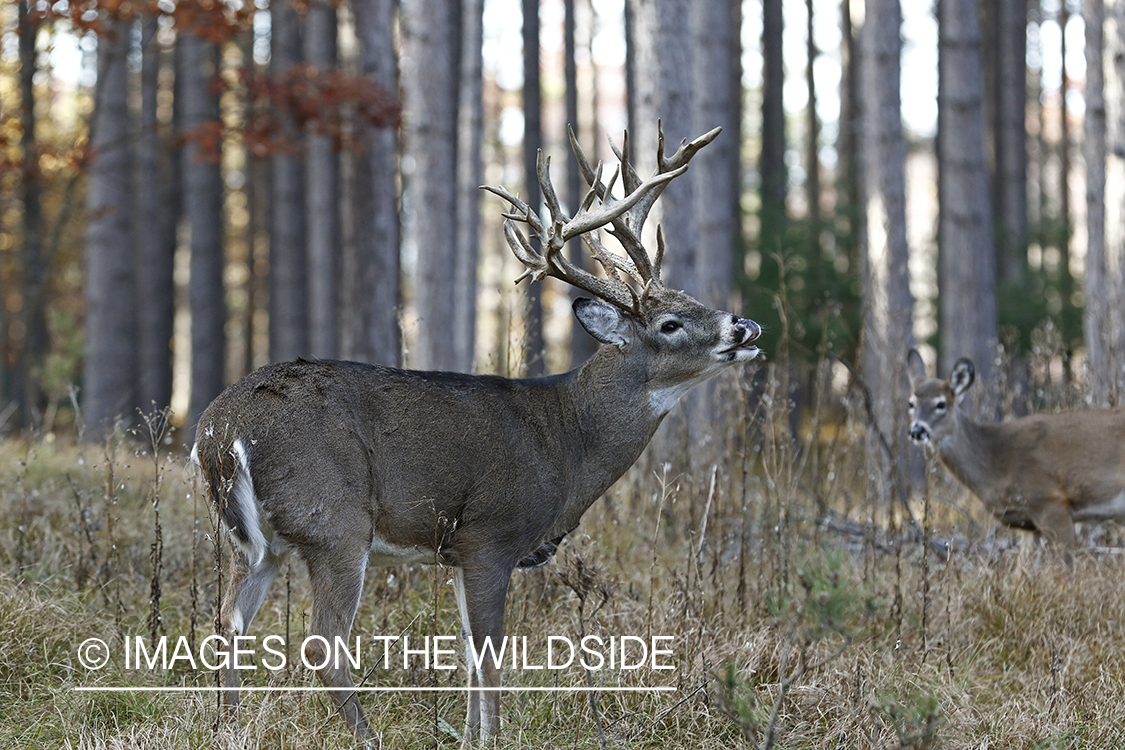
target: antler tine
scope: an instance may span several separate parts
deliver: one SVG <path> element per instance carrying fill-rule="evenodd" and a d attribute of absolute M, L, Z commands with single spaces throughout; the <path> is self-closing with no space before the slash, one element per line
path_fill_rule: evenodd
<path fill-rule="evenodd" d="M 559 237 L 561 227 L 568 222 L 569 218 L 563 212 L 558 198 L 549 176 L 550 158 L 545 156 L 541 148 L 537 153 L 537 176 L 544 202 L 551 216 L 551 227 L 547 236 L 541 235 L 541 241 L 552 248 L 561 247 L 564 243 Z"/>

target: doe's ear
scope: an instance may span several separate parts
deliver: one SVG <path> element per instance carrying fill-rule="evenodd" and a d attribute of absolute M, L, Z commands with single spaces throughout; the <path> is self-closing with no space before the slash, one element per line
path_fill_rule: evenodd
<path fill-rule="evenodd" d="M 917 387 L 917 385 L 926 379 L 926 373 L 924 363 L 920 354 L 916 349 L 910 349 L 907 355 L 906 363 L 908 376 L 912 389 Z"/>
<path fill-rule="evenodd" d="M 620 310 L 613 306 L 599 300 L 584 298 L 577 298 L 573 304 L 575 315 L 582 326 L 590 335 L 603 344 L 623 346 L 630 342 L 628 322 Z"/>
<path fill-rule="evenodd" d="M 955 396 L 959 397 L 971 386 L 974 381 L 975 375 L 975 369 L 972 361 L 967 358 L 960 358 L 955 365 L 950 378 L 950 382 Z"/>

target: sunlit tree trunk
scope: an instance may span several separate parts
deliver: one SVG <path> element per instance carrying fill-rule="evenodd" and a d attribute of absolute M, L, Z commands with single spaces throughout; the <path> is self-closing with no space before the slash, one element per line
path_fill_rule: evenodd
<path fill-rule="evenodd" d="M 1125 298 L 1125 210 L 1121 205 L 1121 196 L 1125 194 L 1125 115 L 1125 13 L 1121 3 L 1111 3 L 1108 10 L 1102 0 L 1088 0 L 1083 7 L 1086 32 L 1086 91 L 1085 140 L 1087 224 L 1088 238 L 1085 273 L 1085 315 L 1084 322 L 1088 386 L 1093 402 L 1098 405 L 1121 404 L 1125 395 Z"/>
<path fill-rule="evenodd" d="M 901 12 L 899 0 L 868 0 L 861 40 L 861 83 L 864 106 L 861 123 L 862 218 L 864 298 L 862 369 L 864 380 L 870 391 L 878 428 L 892 446 L 906 446 L 902 405 L 905 386 L 905 355 L 913 343 L 913 300 L 910 292 L 905 207 L 905 177 L 906 145 L 902 127 L 900 98 Z M 905 498 L 905 451 L 900 449 L 893 462 L 895 486 L 900 498 Z"/>
<path fill-rule="evenodd" d="M 348 359 L 391 365 L 399 365 L 401 353 L 400 303 L 400 219 L 398 189 L 398 130 L 396 125 L 366 126 L 363 140 L 364 150 L 355 157 L 358 188 L 354 248 L 344 257 L 342 336 L 342 356 Z M 398 61 L 394 41 L 396 6 L 395 0 L 353 0 L 362 73 L 388 92 L 398 94 Z"/>
<path fill-rule="evenodd" d="M 98 40 L 98 75 L 91 138 L 92 154 L 88 176 L 86 253 L 85 262 L 86 336 L 83 405 L 88 430 L 86 437 L 97 440 L 111 428 L 117 415 L 131 420 L 136 394 L 136 341 L 133 239 L 130 224 L 132 206 L 126 56 L 130 30 L 128 22 L 109 20 Z"/>
<path fill-rule="evenodd" d="M 477 278 L 480 222 L 481 148 L 483 135 L 482 60 L 483 24 L 483 0 L 462 0 L 460 84 L 457 123 L 457 188 L 456 249 L 454 281 L 453 347 L 457 370 L 469 371 L 473 369 L 475 345 Z"/>
<path fill-rule="evenodd" d="M 303 163 L 300 153 L 302 138 L 291 112 L 279 111 L 283 148 L 273 155 L 271 162 L 270 229 L 270 287 L 269 302 L 270 358 L 274 361 L 287 361 L 309 353 L 308 298 L 307 232 Z M 283 84 L 291 70 L 301 63 L 300 21 L 292 0 L 279 0 L 271 8 L 271 47 L 270 74 L 275 84 Z"/>
<path fill-rule="evenodd" d="M 457 48 L 454 4 L 444 0 L 415 0 L 403 6 L 403 88 L 405 99 L 406 159 L 411 169 L 405 175 L 408 224 L 407 231 L 417 250 L 417 265 L 414 277 L 414 298 L 417 317 L 417 335 L 409 364 L 418 369 L 451 370 L 458 366 L 449 342 L 454 312 L 454 294 L 456 190 Z"/>
<path fill-rule="evenodd" d="M 337 154 L 333 136 L 317 131 L 315 122 L 306 135 L 305 178 L 305 202 L 308 214 L 307 225 L 309 329 L 309 353 L 318 358 L 332 359 L 338 357 L 339 202 Z M 336 69 L 336 51 L 337 22 L 335 5 L 327 0 L 317 0 L 310 4 L 305 20 L 304 52 L 306 63 L 320 75 Z"/>
<path fill-rule="evenodd" d="M 959 356 L 970 356 L 976 365 L 978 381 L 991 384 L 997 334 L 995 251 L 987 168 L 984 151 L 984 126 L 980 28 L 976 0 L 939 0 L 939 129 L 938 136 L 941 263 L 939 271 L 940 297 L 941 372 L 948 373 Z"/>
<path fill-rule="evenodd" d="M 178 42 L 183 45 L 180 93 L 183 97 L 183 120 L 188 139 L 182 151 L 182 171 L 184 182 L 184 217 L 190 229 L 190 272 L 189 301 L 191 313 L 191 393 L 187 423 L 192 429 L 206 407 L 224 388 L 226 310 L 223 277 L 223 186 L 218 153 L 206 149 L 197 135 L 216 131 L 219 126 L 219 103 L 214 84 L 219 71 L 220 55 L 218 45 L 187 33 Z"/>

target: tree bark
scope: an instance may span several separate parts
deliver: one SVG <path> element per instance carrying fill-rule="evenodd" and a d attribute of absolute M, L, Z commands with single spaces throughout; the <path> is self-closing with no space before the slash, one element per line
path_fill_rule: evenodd
<path fill-rule="evenodd" d="M 183 149 L 184 204 L 185 218 L 190 228 L 190 267 L 189 302 L 191 313 L 191 391 L 187 424 L 192 431 L 200 415 L 224 387 L 226 306 L 223 279 L 223 186 L 218 153 L 208 153 L 197 138 L 190 138 Z M 219 122 L 219 103 L 213 84 L 219 73 L 220 57 L 219 45 L 188 34 L 181 37 L 182 86 L 184 126 L 188 133 L 198 133 L 208 127 L 217 127 Z"/>
<path fill-rule="evenodd" d="M 1019 285 L 1026 276 L 1026 251 L 1028 224 L 1027 201 L 1027 143 L 1026 120 L 1027 98 L 1026 50 L 1027 46 L 1027 0 L 1002 0 L 996 4 L 996 45 L 997 71 L 995 129 L 994 133 L 995 169 L 994 191 L 998 229 L 998 280 Z"/>
<path fill-rule="evenodd" d="M 783 35 L 784 27 L 782 0 L 763 0 L 763 31 L 762 36 L 763 82 L 761 150 L 759 163 L 760 181 L 760 247 L 766 256 L 780 251 L 783 243 L 787 221 L 786 204 L 788 177 L 784 159 L 786 146 L 785 135 L 785 118 L 783 97 L 784 79 Z"/>
<path fill-rule="evenodd" d="M 869 0 L 862 35 L 861 69 L 864 106 L 860 140 L 862 180 L 864 260 L 864 301 L 862 361 L 863 378 L 871 393 L 875 417 L 880 431 L 895 446 L 906 446 L 904 411 L 900 406 L 906 386 L 905 355 L 913 345 L 913 301 L 909 285 L 909 251 L 906 232 L 905 193 L 906 145 L 902 127 L 900 94 L 901 16 L 900 0 Z M 900 498 L 905 498 L 906 450 L 901 450 L 894 463 L 894 481 Z"/>
<path fill-rule="evenodd" d="M 400 220 L 398 190 L 398 137 L 397 126 L 366 127 L 363 141 L 364 149 L 356 158 L 360 208 L 355 217 L 357 227 L 354 251 L 345 256 L 343 297 L 345 313 L 342 322 L 342 356 L 349 359 L 395 366 L 400 364 L 401 350 L 400 303 Z M 352 0 L 360 49 L 362 73 L 387 91 L 397 94 L 399 90 L 398 63 L 394 41 L 396 6 L 395 0 Z"/>
<path fill-rule="evenodd" d="M 407 230 L 417 249 L 417 265 L 414 277 L 414 297 L 417 316 L 417 339 L 412 351 L 411 367 L 427 370 L 451 370 L 457 367 L 449 341 L 454 309 L 453 285 L 456 241 L 453 219 L 456 215 L 456 148 L 457 86 L 456 30 L 453 4 L 444 0 L 416 0 L 404 5 L 402 37 L 403 51 L 403 85 L 406 108 L 406 156 L 414 169 L 405 176 L 406 198 L 411 205 Z"/>
<path fill-rule="evenodd" d="M 20 66 L 21 116 L 22 187 L 24 256 L 23 263 L 24 337 L 18 360 L 16 397 L 20 405 L 20 424 L 23 429 L 33 428 L 38 418 L 42 393 L 40 388 L 42 363 L 47 347 L 47 334 L 43 302 L 47 272 L 42 255 L 42 217 L 40 195 L 39 147 L 36 135 L 34 76 L 38 68 L 36 41 L 40 24 L 31 12 L 28 0 L 21 0 L 18 7 L 18 29 Z M 0 361 L 0 383 L 4 383 L 3 365 Z M 0 385 L 0 402 L 7 401 L 3 397 L 3 385 Z M 0 324 L 0 331 L 7 330 Z M 4 337 L 0 336 L 0 347 Z"/>
<path fill-rule="evenodd" d="M 480 187 L 482 183 L 481 146 L 483 137 L 482 58 L 483 28 L 483 0 L 462 0 L 460 84 L 457 120 L 457 147 L 456 250 L 453 285 L 454 303 L 452 347 L 453 345 L 456 370 L 471 372 L 474 365 L 480 218 Z"/>
<path fill-rule="evenodd" d="M 147 412 L 160 411 L 170 405 L 172 388 L 172 341 L 175 297 L 173 269 L 179 202 L 178 180 L 173 176 L 169 151 L 161 137 L 158 116 L 159 75 L 162 62 L 162 50 L 156 38 L 158 18 L 154 15 L 143 19 L 141 40 L 142 50 L 140 132 L 137 142 L 137 214 L 135 225 L 137 244 L 137 288 L 138 308 L 145 313 L 138 317 L 138 341 L 139 349 L 138 388 L 140 409 Z"/>
<path fill-rule="evenodd" d="M 308 271 L 306 249 L 306 214 L 303 165 L 300 153 L 303 142 L 292 113 L 281 110 L 278 114 L 285 143 L 284 150 L 273 155 L 271 162 L 270 233 L 270 290 L 269 301 L 270 357 L 272 361 L 285 361 L 309 354 L 308 309 Z M 282 81 L 289 72 L 301 62 L 300 22 L 292 0 L 278 0 L 270 11 L 272 24 L 270 72 L 275 84 Z"/>
<path fill-rule="evenodd" d="M 130 188 L 129 116 L 127 102 L 128 83 L 126 59 L 130 28 L 128 23 L 110 19 L 98 40 L 98 78 L 93 119 L 92 149 L 87 196 L 87 228 L 85 270 L 86 324 L 86 354 L 84 372 L 85 437 L 98 441 L 112 428 L 116 416 L 131 421 L 136 393 L 136 356 L 133 260 L 133 241 L 129 218 L 133 209 Z"/>
<path fill-rule="evenodd" d="M 691 138 L 721 125 L 723 133 L 698 154 L 690 167 L 696 178 L 697 251 L 691 292 L 706 304 L 725 310 L 731 301 L 735 249 L 741 235 L 740 202 L 741 47 L 740 43 L 741 5 L 730 0 L 714 0 L 710 2 L 697 2 L 692 7 L 693 14 L 695 89 L 697 100 Z"/>
<path fill-rule="evenodd" d="M 541 194 L 537 179 L 537 155 L 543 146 L 540 77 L 540 28 L 538 0 L 523 0 L 523 68 L 524 72 L 523 95 L 524 129 L 523 154 L 526 200 L 529 206 L 538 211 L 541 203 Z M 544 369 L 544 353 L 542 291 L 543 283 L 529 280 L 526 286 L 524 360 L 527 376 L 542 376 Z M 538 239 L 531 238 L 532 245 L 538 250 L 539 244 Z"/>
<path fill-rule="evenodd" d="M 338 338 L 339 221 L 338 160 L 335 141 L 331 135 L 316 132 L 314 125 L 306 135 L 306 156 L 305 202 L 308 214 L 307 231 L 309 324 L 309 350 L 313 357 L 333 359 L 339 355 Z M 319 75 L 336 69 L 337 43 L 337 22 L 335 6 L 328 0 L 317 0 L 310 4 L 305 20 L 304 52 L 306 61 Z"/>
<path fill-rule="evenodd" d="M 968 355 L 976 363 L 978 381 L 990 384 L 997 340 L 996 276 L 993 226 L 984 149 L 984 128 L 980 30 L 975 0 L 939 0 L 939 184 L 941 257 L 939 275 L 941 298 L 941 372 L 949 372 L 957 358 Z"/>

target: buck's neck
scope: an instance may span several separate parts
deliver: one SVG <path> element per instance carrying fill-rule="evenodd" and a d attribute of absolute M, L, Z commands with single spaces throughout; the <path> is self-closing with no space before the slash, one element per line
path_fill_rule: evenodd
<path fill-rule="evenodd" d="M 955 408 L 949 418 L 954 420 L 952 432 L 939 442 L 937 446 L 940 457 L 949 470 L 975 494 L 987 503 L 991 495 L 992 483 L 996 467 L 992 466 L 993 461 L 996 425 L 977 423 L 962 408 Z"/>
<path fill-rule="evenodd" d="M 602 346 L 584 365 L 566 375 L 562 381 L 565 392 L 564 400 L 571 414 L 568 438 L 575 447 L 574 480 L 566 514 L 576 524 L 579 515 L 633 464 L 650 440 L 664 417 L 652 408 L 644 358 L 627 354 L 613 346 Z M 580 508 L 568 507 L 577 504 Z"/>

